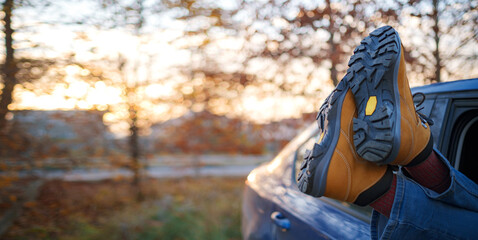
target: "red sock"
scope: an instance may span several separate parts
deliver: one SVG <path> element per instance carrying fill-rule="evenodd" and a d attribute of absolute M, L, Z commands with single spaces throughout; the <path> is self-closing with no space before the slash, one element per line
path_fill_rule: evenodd
<path fill-rule="evenodd" d="M 438 193 L 444 192 L 449 186 L 451 182 L 449 170 L 443 162 L 439 160 L 437 156 L 433 150 L 430 155 L 426 160 L 419 164 L 415 166 L 411 167 L 405 167 L 405 168 L 415 181 L 421 185 L 434 191 Z"/>
<path fill-rule="evenodd" d="M 396 177 L 394 173 L 392 183 L 389 190 L 383 195 L 372 203 L 370 205 L 371 207 L 380 213 L 388 218 L 390 217 L 390 215 L 394 200 L 396 189 Z"/>

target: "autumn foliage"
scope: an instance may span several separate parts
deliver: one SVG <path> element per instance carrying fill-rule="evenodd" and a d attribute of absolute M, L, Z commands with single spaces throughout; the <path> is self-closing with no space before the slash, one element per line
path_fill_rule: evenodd
<path fill-rule="evenodd" d="M 161 127 L 161 132 L 157 131 L 152 133 L 155 138 L 154 149 L 179 153 L 193 153 L 197 154 L 212 153 L 228 153 L 235 154 L 239 153 L 246 154 L 262 154 L 264 151 L 265 143 L 260 138 L 260 125 L 244 122 L 238 119 L 230 119 L 226 117 L 214 115 L 206 111 L 196 113 L 192 113 L 184 117 L 175 124 L 168 124 L 167 122 L 165 127 Z"/>

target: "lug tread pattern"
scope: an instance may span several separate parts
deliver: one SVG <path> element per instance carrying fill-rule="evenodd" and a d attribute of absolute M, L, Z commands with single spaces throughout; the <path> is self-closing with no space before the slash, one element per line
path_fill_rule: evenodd
<path fill-rule="evenodd" d="M 297 179 L 298 183 L 298 187 L 300 191 L 307 194 L 311 194 L 312 190 L 319 186 L 313 186 L 317 166 L 319 165 L 320 161 L 324 161 L 323 156 L 328 150 L 328 143 L 324 144 L 319 144 L 315 143 L 312 150 L 307 150 L 304 156 L 304 160 L 300 168 L 300 171 Z M 316 118 L 318 125 L 320 131 L 327 133 L 327 131 L 334 131 L 328 129 L 331 122 L 336 121 L 336 115 L 341 113 L 331 114 L 330 112 L 333 108 L 337 107 L 337 99 L 344 95 L 348 89 L 347 81 L 341 81 L 329 96 L 325 100 L 321 107 L 320 106 L 319 112 Z M 325 136 L 323 142 L 327 141 Z"/>
<path fill-rule="evenodd" d="M 371 116 L 365 117 L 365 105 L 370 95 L 383 94 L 382 87 L 386 81 L 391 81 L 386 76 L 393 67 L 399 53 L 399 47 L 398 36 L 395 30 L 391 26 L 386 26 L 375 30 L 362 40 L 360 45 L 354 50 L 354 54 L 350 59 L 348 63 L 349 68 L 344 79 L 348 82 L 355 99 L 359 113 L 357 118 L 353 118 L 354 144 L 358 155 L 369 161 L 380 163 L 389 155 L 392 150 L 393 134 L 393 126 L 391 112 L 386 106 L 379 104 Z"/>

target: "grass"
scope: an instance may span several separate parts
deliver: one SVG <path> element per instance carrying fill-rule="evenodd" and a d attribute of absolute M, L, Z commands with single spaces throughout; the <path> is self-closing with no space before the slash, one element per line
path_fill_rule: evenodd
<path fill-rule="evenodd" d="M 24 213 L 2 239 L 66 239 L 70 240 L 97 239 L 241 239 L 240 222 L 241 198 L 244 180 L 240 178 L 188 178 L 190 179 L 147 180 L 141 185 L 145 198 L 142 202 L 137 202 L 135 196 L 135 189 L 126 181 L 105 181 L 92 183 L 51 181 L 42 188 L 39 199 L 34 203 L 29 204 Z"/>

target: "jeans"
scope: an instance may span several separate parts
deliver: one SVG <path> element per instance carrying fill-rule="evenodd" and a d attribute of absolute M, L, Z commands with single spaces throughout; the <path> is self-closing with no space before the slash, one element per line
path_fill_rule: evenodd
<path fill-rule="evenodd" d="M 405 176 L 401 170 L 397 174 L 397 181 L 395 197 L 390 216 L 390 219 L 373 210 L 371 224 L 371 239 L 478 239 L 478 185 L 453 168 L 437 150 L 435 151 L 450 170 L 451 183 L 448 189 L 444 192 L 440 194 L 435 192 L 420 185 L 413 180 Z"/>

